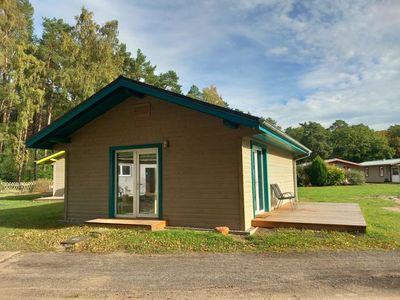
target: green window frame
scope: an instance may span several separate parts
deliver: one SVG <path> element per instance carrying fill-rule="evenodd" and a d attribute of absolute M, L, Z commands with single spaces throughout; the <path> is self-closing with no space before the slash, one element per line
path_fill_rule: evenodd
<path fill-rule="evenodd" d="M 162 175 L 162 167 L 163 163 L 162 150 L 162 146 L 161 142 L 156 144 L 146 144 L 134 145 L 112 146 L 109 149 L 109 214 L 108 214 L 110 218 L 115 218 L 115 177 L 116 173 L 115 160 L 115 155 L 116 151 L 121 150 L 156 148 L 158 155 L 158 214 L 158 218 L 161 219 L 163 218 L 163 196 L 162 192 L 163 188 Z"/>
<path fill-rule="evenodd" d="M 262 158 L 263 163 L 262 167 L 263 171 L 263 183 L 264 205 L 264 211 L 270 211 L 270 198 L 268 180 L 268 171 L 267 150 L 267 146 L 256 142 L 255 141 L 251 141 L 250 143 L 251 147 L 251 165 L 252 183 L 252 187 L 253 209 L 253 215 L 255 218 L 256 214 L 256 209 L 257 205 L 256 201 L 257 197 L 256 198 L 255 173 L 255 164 L 253 152 L 254 148 L 254 146 L 256 146 L 261 149 L 262 153 Z"/>

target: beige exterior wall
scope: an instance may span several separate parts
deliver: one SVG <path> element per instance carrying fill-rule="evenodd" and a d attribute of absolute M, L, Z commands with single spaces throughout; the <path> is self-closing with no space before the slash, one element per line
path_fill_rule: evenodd
<path fill-rule="evenodd" d="M 248 182 L 243 180 L 241 166 L 248 166 L 248 160 L 243 153 L 243 137 L 255 134 L 256 130 L 243 127 L 234 130 L 223 126 L 222 120 L 196 111 L 149 97 L 142 99 L 128 99 L 80 129 L 71 136 L 71 143 L 61 148 L 66 149 L 68 153 L 67 166 L 68 171 L 67 190 L 66 218 L 70 220 L 85 220 L 98 217 L 108 217 L 109 193 L 109 146 L 134 145 L 161 143 L 165 140 L 169 141 L 170 147 L 163 149 L 163 217 L 172 226 L 184 226 L 210 228 L 217 226 L 228 226 L 232 229 L 243 230 L 249 227 L 248 217 L 250 208 L 248 202 L 244 206 L 243 198 L 245 194 L 248 199 Z M 143 110 L 143 104 L 150 104 L 150 115 L 136 113 Z"/>
<path fill-rule="evenodd" d="M 267 162 L 268 188 L 267 186 L 270 202 L 271 211 L 276 204 L 276 200 L 273 196 L 269 185 L 273 183 L 278 183 L 283 192 L 289 192 L 296 193 L 295 161 L 294 160 L 291 153 L 269 145 L 264 144 L 264 146 L 267 150 Z M 244 138 L 242 144 L 242 155 L 243 177 L 243 190 L 244 208 L 245 224 L 246 228 L 251 228 L 251 221 L 254 217 L 253 206 L 252 168 L 251 163 L 251 140 L 248 138 Z M 257 145 L 261 143 L 257 141 Z"/>
<path fill-rule="evenodd" d="M 380 174 L 379 170 L 381 166 L 372 166 L 368 167 L 369 169 L 369 176 L 365 176 L 366 180 L 366 182 L 373 183 L 381 183 L 386 181 L 387 182 L 391 180 L 391 176 L 390 172 L 391 172 L 390 166 L 389 166 L 385 165 L 387 166 L 382 166 L 384 169 L 384 173 L 382 178 L 380 175 Z"/>
<path fill-rule="evenodd" d="M 244 220 L 245 228 L 247 229 L 251 227 L 251 221 L 253 218 L 253 203 L 252 184 L 252 180 L 251 149 L 250 138 L 244 138 L 242 142 L 242 164 L 243 174 L 242 178 L 243 182 L 243 186 Z"/>
<path fill-rule="evenodd" d="M 280 188 L 283 193 L 290 192 L 296 194 L 295 173 L 295 167 L 293 161 L 293 157 L 291 153 L 269 146 L 267 149 L 268 181 L 269 185 L 272 184 L 278 184 Z M 270 193 L 270 204 L 272 210 L 277 205 L 277 200 L 274 195 L 271 189 L 269 187 Z"/>
<path fill-rule="evenodd" d="M 53 196 L 60 197 L 64 197 L 65 177 L 65 160 L 66 159 L 62 158 L 57 160 L 57 161 L 53 163 Z"/>

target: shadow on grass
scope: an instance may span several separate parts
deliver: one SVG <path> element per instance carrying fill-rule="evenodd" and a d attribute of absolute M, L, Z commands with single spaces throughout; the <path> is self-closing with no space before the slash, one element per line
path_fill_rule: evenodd
<path fill-rule="evenodd" d="M 51 196 L 51 193 L 37 193 L 33 194 L 32 193 L 28 194 L 0 194 L 0 200 L 17 200 L 15 201 L 22 200 L 33 200 L 38 198 Z"/>
<path fill-rule="evenodd" d="M 63 203 L 57 202 L 59 203 L 48 203 L 16 208 L 9 208 L 0 210 L 0 231 L 2 227 L 3 228 L 26 229 L 53 229 L 74 226 L 66 223 L 59 222 L 63 219 Z"/>

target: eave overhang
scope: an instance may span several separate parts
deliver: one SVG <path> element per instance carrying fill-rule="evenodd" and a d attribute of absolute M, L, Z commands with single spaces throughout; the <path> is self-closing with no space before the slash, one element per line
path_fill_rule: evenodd
<path fill-rule="evenodd" d="M 281 131 L 257 117 L 247 114 L 211 104 L 162 89 L 137 81 L 120 76 L 115 80 L 95 94 L 74 108 L 29 139 L 26 143 L 27 147 L 31 148 L 52 149 L 55 144 L 69 143 L 71 134 L 112 108 L 127 99 L 132 97 L 141 98 L 148 96 L 154 97 L 162 100 L 217 117 L 223 120 L 223 124 L 228 127 L 234 129 L 240 126 L 244 126 L 261 131 L 253 137 L 255 138 L 273 144 L 280 148 L 296 153 L 296 156 L 308 156 L 311 151 L 307 148 Z"/>

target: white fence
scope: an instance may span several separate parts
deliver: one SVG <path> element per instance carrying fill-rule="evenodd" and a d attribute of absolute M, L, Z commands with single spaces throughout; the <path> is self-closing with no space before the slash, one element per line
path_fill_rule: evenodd
<path fill-rule="evenodd" d="M 40 192 L 46 192 L 50 191 L 50 189 L 51 181 L 45 180 L 37 180 L 39 181 L 23 182 L 4 182 L 0 181 L 0 193 L 2 192 L 13 193 L 30 193 L 36 191 L 36 190 Z"/>
<path fill-rule="evenodd" d="M 22 183 L 14 182 L 0 182 L 0 192 L 13 192 L 28 193 L 33 191 L 35 184 L 35 182 L 31 181 L 33 182 L 20 182 Z"/>

